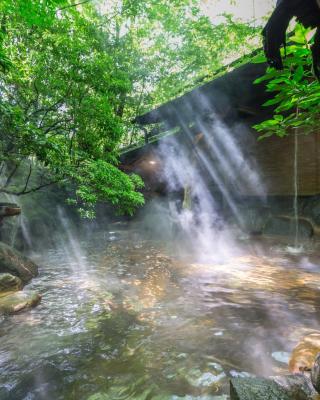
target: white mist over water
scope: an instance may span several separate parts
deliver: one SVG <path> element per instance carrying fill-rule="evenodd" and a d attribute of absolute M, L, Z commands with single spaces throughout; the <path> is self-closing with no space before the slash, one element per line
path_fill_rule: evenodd
<path fill-rule="evenodd" d="M 29 228 L 28 221 L 25 215 L 22 213 L 21 215 L 20 224 L 23 237 L 23 238 L 26 242 L 27 245 L 29 249 L 32 249 L 33 244 L 32 237 L 31 233 Z"/>
<path fill-rule="evenodd" d="M 61 207 L 57 207 L 58 218 L 60 222 L 62 230 L 62 235 L 61 239 L 60 244 L 63 250 L 63 254 L 68 258 L 68 263 L 71 267 L 75 275 L 86 275 L 89 268 L 86 261 L 86 257 L 84 253 L 81 248 L 79 241 L 74 233 L 74 229 L 70 221 L 65 212 Z"/>
<path fill-rule="evenodd" d="M 162 178 L 166 183 L 168 191 L 174 193 L 184 193 L 184 199 L 180 198 L 180 202 L 171 202 L 170 211 L 171 218 L 182 233 L 185 245 L 189 251 L 193 252 L 199 261 L 224 261 L 237 252 L 236 237 L 227 226 L 224 219 L 226 208 L 240 227 L 243 226 L 242 213 L 236 199 L 237 194 L 241 193 L 239 185 L 247 188 L 263 202 L 265 198 L 265 192 L 257 171 L 251 164 L 234 138 L 235 133 L 214 115 L 206 122 L 197 122 L 197 134 L 181 120 L 181 125 L 183 132 L 179 137 L 171 137 L 160 144 L 158 157 L 162 160 L 163 167 Z"/>
<path fill-rule="evenodd" d="M 166 155 L 164 171 L 169 190 L 175 191 L 185 189 L 185 195 L 190 197 L 191 204 L 190 208 L 183 208 L 181 203 L 171 202 L 169 207 L 170 215 L 177 227 L 182 233 L 182 239 L 188 249 L 203 261 L 213 258 L 226 258 L 228 254 L 228 248 L 224 246 L 226 233 L 222 228 L 220 219 L 216 203 L 213 197 L 207 188 L 204 180 L 200 172 L 188 157 L 185 148 L 181 148 L 174 138 L 171 143 L 161 146 L 161 156 Z"/>

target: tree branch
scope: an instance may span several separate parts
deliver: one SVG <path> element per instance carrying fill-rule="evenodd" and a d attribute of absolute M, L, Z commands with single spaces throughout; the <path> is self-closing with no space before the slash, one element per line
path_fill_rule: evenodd
<path fill-rule="evenodd" d="M 5 162 L 3 161 L 1 161 L 0 174 L 0 178 L 4 170 L 5 164 Z"/>
<path fill-rule="evenodd" d="M 67 124 L 67 123 L 72 121 L 72 118 L 70 118 L 66 119 L 58 120 L 53 123 L 49 126 L 43 127 L 45 130 L 44 129 L 44 134 L 48 134 L 50 132 L 55 131 L 60 129 L 63 124 Z"/>
<path fill-rule="evenodd" d="M 20 162 L 16 164 L 15 165 L 13 169 L 7 178 L 5 183 L 4 186 L 5 187 L 7 187 L 10 183 L 13 177 L 17 171 L 20 165 Z"/>
<path fill-rule="evenodd" d="M 49 182 L 38 186 L 34 188 L 27 190 L 25 190 L 26 188 L 22 189 L 24 190 L 19 191 L 18 192 L 4 189 L 0 189 L 0 193 L 4 193 L 6 194 L 20 196 L 20 195 L 24 195 L 36 192 L 44 188 L 52 185 L 57 183 L 61 181 L 62 180 L 57 180 L 55 181 Z"/>
<path fill-rule="evenodd" d="M 83 0 L 83 1 L 69 5 L 59 8 L 57 11 L 61 11 L 72 7 L 76 7 L 76 6 L 84 4 L 93 1 L 91 0 Z"/>
<path fill-rule="evenodd" d="M 29 171 L 26 181 L 23 191 L 24 192 L 26 191 L 28 186 L 29 182 L 32 172 L 32 164 L 30 161 L 29 170 Z"/>

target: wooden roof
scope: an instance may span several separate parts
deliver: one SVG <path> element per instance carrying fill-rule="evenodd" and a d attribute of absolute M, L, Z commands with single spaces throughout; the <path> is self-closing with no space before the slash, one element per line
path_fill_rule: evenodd
<path fill-rule="evenodd" d="M 237 122 L 241 122 L 247 126 L 249 134 L 246 138 L 241 132 L 233 132 L 240 147 L 248 159 L 256 160 L 257 169 L 265 186 L 266 194 L 270 196 L 282 196 L 293 195 L 294 191 L 293 179 L 294 165 L 294 135 L 289 135 L 285 138 L 271 137 L 261 141 L 257 141 L 257 132 L 251 128 L 253 124 L 258 123 L 268 118 L 274 112 L 272 107 L 263 107 L 263 103 L 271 97 L 272 93 L 266 92 L 264 84 L 254 85 L 254 80 L 263 75 L 266 69 L 266 64 L 256 64 L 248 63 L 189 92 L 180 97 L 136 118 L 136 122 L 143 125 L 163 123 L 166 130 L 180 126 L 186 127 L 190 123 L 205 119 L 208 114 L 216 113 L 231 126 Z M 299 195 L 312 195 L 320 193 L 320 133 L 312 135 L 299 135 L 298 168 L 298 185 Z M 156 173 L 150 166 L 150 161 L 156 157 L 158 143 L 154 142 L 128 152 L 121 157 L 122 165 L 125 170 L 139 172 L 150 184 L 150 188 L 154 188 L 156 184 Z M 239 170 L 237 194 L 244 196 L 255 196 L 242 180 L 242 171 Z M 180 130 L 178 140 L 183 140 L 184 129 Z"/>
<path fill-rule="evenodd" d="M 248 63 L 191 91 L 172 101 L 168 102 L 153 110 L 136 118 L 135 122 L 142 125 L 146 125 L 163 122 L 170 128 L 177 126 L 182 118 L 185 124 L 203 116 L 215 112 L 223 117 L 234 112 L 251 115 L 260 114 L 267 111 L 262 108 L 262 104 L 270 97 L 270 93 L 265 92 L 263 84 L 253 84 L 254 80 L 263 75 L 266 70 L 266 64 L 256 64 Z"/>

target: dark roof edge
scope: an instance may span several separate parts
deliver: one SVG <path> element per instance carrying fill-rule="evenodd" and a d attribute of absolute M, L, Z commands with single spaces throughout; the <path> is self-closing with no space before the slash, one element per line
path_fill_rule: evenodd
<path fill-rule="evenodd" d="M 131 122 L 142 125 L 147 125 L 153 123 L 149 119 L 150 115 L 161 108 L 165 107 L 172 102 L 177 101 L 193 92 L 194 90 L 199 89 L 212 82 L 219 78 L 221 78 L 236 69 L 246 64 L 252 63 L 252 58 L 257 56 L 264 49 L 258 48 L 250 53 L 243 56 L 235 60 L 229 64 L 221 67 L 216 70 L 212 76 L 210 81 L 203 82 L 211 76 L 207 75 L 199 79 L 199 84 L 192 89 L 187 91 L 179 96 L 162 104 L 151 110 L 137 117 Z M 221 75 L 224 71 L 225 73 Z M 232 69 L 231 71 L 228 69 Z"/>

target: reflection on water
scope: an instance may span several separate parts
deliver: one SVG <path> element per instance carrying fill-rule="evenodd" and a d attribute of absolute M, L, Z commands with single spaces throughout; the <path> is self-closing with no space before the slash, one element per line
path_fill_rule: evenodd
<path fill-rule="evenodd" d="M 43 301 L 36 309 L 0 320 L 0 400 L 41 399 L 113 400 L 132 399 L 141 400 L 208 399 L 222 400 L 228 398 L 228 380 L 231 376 L 268 375 L 286 372 L 288 355 L 301 336 L 319 328 L 320 278 L 316 245 L 307 253 L 297 255 L 288 253 L 285 246 L 275 245 L 266 240 L 242 246 L 242 251 L 225 263 L 200 264 L 188 257 L 176 259 L 165 243 L 148 240 L 129 230 L 115 231 L 110 234 L 96 233 L 83 243 L 60 246 L 37 256 L 38 263 L 42 266 L 40 276 L 30 285 L 43 294 Z"/>

